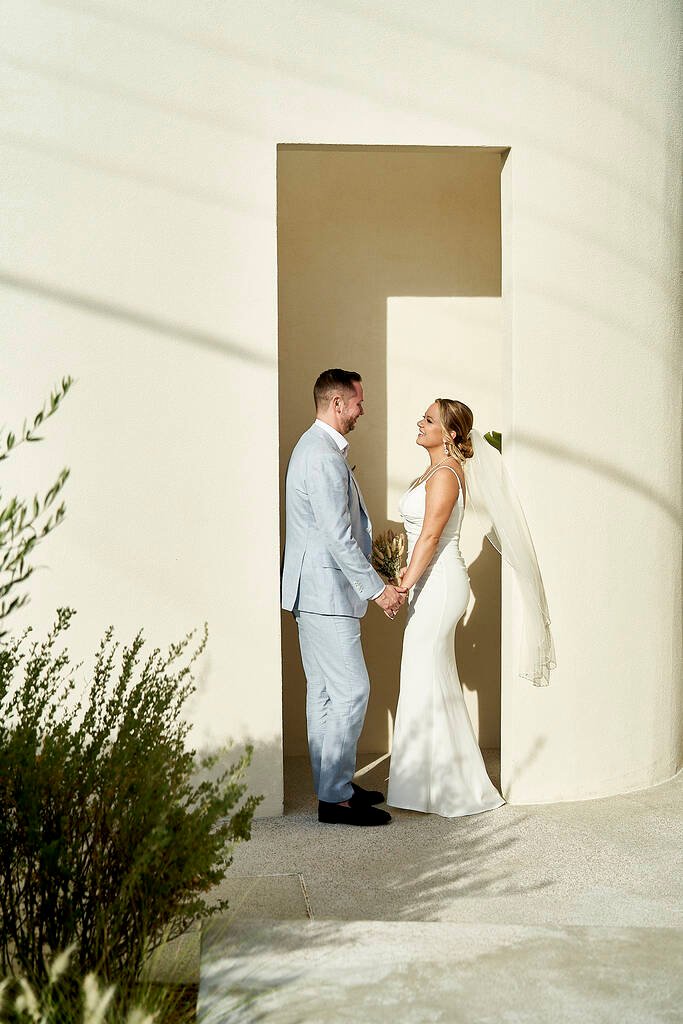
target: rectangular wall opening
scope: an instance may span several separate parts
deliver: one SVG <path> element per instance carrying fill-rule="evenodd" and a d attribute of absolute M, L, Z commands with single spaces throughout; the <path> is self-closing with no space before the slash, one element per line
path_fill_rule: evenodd
<path fill-rule="evenodd" d="M 366 413 L 350 436 L 350 460 L 372 517 L 374 533 L 399 526 L 398 496 L 424 468 L 425 453 L 415 445 L 416 421 L 435 397 L 458 398 L 472 407 L 479 430 L 503 429 L 504 326 L 501 293 L 501 170 L 508 151 L 505 147 L 282 146 L 278 146 L 278 255 L 280 440 L 282 485 L 291 448 L 314 420 L 312 384 L 322 369 L 338 366 L 362 373 Z M 500 561 L 491 547 L 483 545 L 481 524 L 471 515 L 463 526 L 463 553 L 468 562 L 473 594 L 468 612 L 456 633 L 457 662 L 470 715 L 482 748 L 500 747 Z M 392 624 L 372 605 L 363 621 L 363 646 L 373 689 L 358 753 L 367 760 L 387 754 L 398 693 L 403 618 Z M 285 756 L 306 755 L 305 683 L 293 616 L 286 612 L 283 616 L 283 716 Z"/>

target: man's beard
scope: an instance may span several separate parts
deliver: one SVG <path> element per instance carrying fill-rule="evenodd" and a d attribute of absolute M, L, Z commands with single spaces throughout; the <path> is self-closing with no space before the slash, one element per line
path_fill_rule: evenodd
<path fill-rule="evenodd" d="M 344 429 L 344 434 L 351 432 L 355 427 L 356 422 L 357 418 L 348 417 L 344 419 L 343 423 Z"/>

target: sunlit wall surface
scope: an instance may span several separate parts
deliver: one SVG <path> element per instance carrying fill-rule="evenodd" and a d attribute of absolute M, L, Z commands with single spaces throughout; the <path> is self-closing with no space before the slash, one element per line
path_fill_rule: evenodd
<path fill-rule="evenodd" d="M 192 711 L 200 743 L 213 746 L 229 735 L 255 739 L 258 765 L 253 787 L 269 794 L 268 814 L 281 808 L 281 679 L 279 610 L 276 156 L 278 143 L 511 148 L 501 178 L 505 379 L 510 381 L 509 459 L 542 555 L 560 662 L 548 691 L 503 684 L 501 733 L 504 792 L 518 802 L 592 797 L 649 785 L 670 776 L 680 765 L 680 255 L 680 3 L 670 0 L 658 4 L 466 3 L 462 0 L 326 4 L 285 0 L 216 4 L 10 0 L 4 7 L 0 62 L 3 231 L 0 242 L 2 423 L 19 423 L 65 371 L 78 377 L 78 386 L 50 430 L 48 441 L 16 461 L 23 489 L 40 488 L 52 470 L 71 465 L 68 519 L 41 552 L 31 605 L 16 621 L 44 630 L 60 602 L 79 608 L 71 646 L 85 658 L 109 621 L 128 637 L 143 623 L 152 642 L 164 643 L 207 618 L 212 638 Z M 514 600 L 503 597 L 503 676 L 507 666 Z"/>

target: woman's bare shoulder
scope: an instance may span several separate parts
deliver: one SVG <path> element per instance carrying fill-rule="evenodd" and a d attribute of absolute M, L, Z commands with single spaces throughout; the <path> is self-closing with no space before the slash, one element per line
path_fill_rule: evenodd
<path fill-rule="evenodd" d="M 455 491 L 456 494 L 463 482 L 460 471 L 453 465 L 445 463 L 435 469 L 432 474 L 427 480 L 426 487 L 434 491 L 445 491 L 443 492 Z"/>

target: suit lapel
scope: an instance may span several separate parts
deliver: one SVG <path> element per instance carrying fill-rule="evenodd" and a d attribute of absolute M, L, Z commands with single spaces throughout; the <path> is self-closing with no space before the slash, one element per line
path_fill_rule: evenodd
<path fill-rule="evenodd" d="M 349 466 L 349 472 L 357 493 L 358 495 L 360 505 L 367 519 L 369 519 L 369 514 L 363 498 L 362 493 L 353 473 Z"/>
<path fill-rule="evenodd" d="M 349 465 L 346 458 L 342 455 L 341 451 L 333 438 L 329 434 L 314 423 L 309 429 L 315 431 L 318 435 L 322 435 L 332 450 L 336 452 L 344 461 L 349 475 L 358 496 L 360 506 L 368 522 L 370 518 L 359 486 Z"/>

